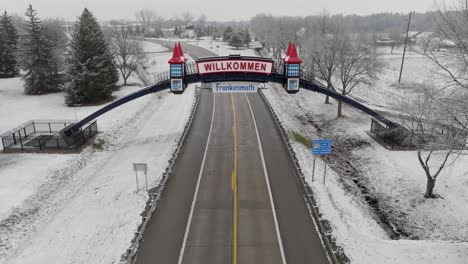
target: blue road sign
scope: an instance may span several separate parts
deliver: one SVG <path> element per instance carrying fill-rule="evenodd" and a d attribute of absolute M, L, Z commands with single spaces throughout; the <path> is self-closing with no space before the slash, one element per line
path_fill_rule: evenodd
<path fill-rule="evenodd" d="M 329 139 L 316 139 L 318 140 L 313 140 L 313 143 L 312 154 L 317 155 L 327 155 L 331 154 L 332 147 L 333 141 Z"/>

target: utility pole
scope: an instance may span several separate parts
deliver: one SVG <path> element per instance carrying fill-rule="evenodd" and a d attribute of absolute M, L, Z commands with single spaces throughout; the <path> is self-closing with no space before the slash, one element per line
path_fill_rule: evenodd
<path fill-rule="evenodd" d="M 407 45 L 409 32 L 411 21 L 412 16 L 412 12 L 410 12 L 408 22 L 406 34 L 404 45 L 404 48 L 402 60 L 398 83 L 400 84 L 401 82 L 401 80 L 403 69 L 405 57 Z"/>

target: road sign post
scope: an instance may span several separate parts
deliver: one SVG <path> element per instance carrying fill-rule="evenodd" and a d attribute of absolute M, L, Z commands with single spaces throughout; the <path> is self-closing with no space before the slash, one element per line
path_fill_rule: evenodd
<path fill-rule="evenodd" d="M 145 181 L 146 189 L 148 192 L 148 188 L 147 173 L 148 167 L 146 163 L 133 163 L 133 170 L 134 168 L 136 178 L 137 192 L 139 191 L 138 174 L 139 171 L 143 172 L 145 176 Z"/>
<path fill-rule="evenodd" d="M 312 176 L 312 182 L 314 182 L 315 167 L 316 161 L 316 156 L 314 155 L 313 165 Z"/>
<path fill-rule="evenodd" d="M 327 164 L 325 163 L 324 169 L 323 184 L 325 184 L 326 174 Z"/>
<path fill-rule="evenodd" d="M 314 156 L 313 168 L 312 175 L 312 181 L 314 181 L 315 167 L 315 163 L 316 155 L 330 155 L 333 147 L 332 148 L 333 141 L 329 139 L 315 139 L 317 140 L 313 140 L 313 144 L 312 153 Z M 324 169 L 323 184 L 325 184 L 326 174 L 327 164 L 325 163 Z"/>

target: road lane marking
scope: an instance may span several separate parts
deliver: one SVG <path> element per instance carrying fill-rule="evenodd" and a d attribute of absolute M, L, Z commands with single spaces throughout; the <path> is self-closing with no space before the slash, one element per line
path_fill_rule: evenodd
<path fill-rule="evenodd" d="M 206 158 L 209 145 L 213 126 L 214 120 L 215 111 L 216 99 L 215 95 L 213 93 L 213 110 L 212 114 L 210 127 L 206 145 L 204 152 L 204 153 L 201 166 L 199 173 L 196 187 L 194 195 L 192 202 L 188 220 L 184 235 L 183 243 L 181 247 L 180 254 L 179 252 L 178 264 L 182 264 L 184 253 L 189 232 L 193 215 L 195 205 L 200 185 L 202 175 L 204 168 Z"/>
<path fill-rule="evenodd" d="M 233 250 L 232 263 L 237 264 L 237 217 L 238 206 L 237 201 L 237 144 L 236 121 L 236 117 L 234 103 L 233 95 L 231 93 L 230 97 L 231 101 L 231 107 L 233 115 L 233 124 L 232 128 L 234 147 L 234 157 L 232 177 L 233 202 Z"/>
<path fill-rule="evenodd" d="M 268 173 L 266 168 L 265 157 L 264 159 L 263 149 L 256 122 L 256 120 L 250 101 L 247 95 L 248 94 L 244 94 L 247 100 L 249 107 L 253 120 L 260 153 L 262 164 L 267 185 L 268 192 L 271 204 L 272 211 L 278 242 L 279 244 L 282 261 L 283 264 L 286 264 L 286 260 L 285 257 L 283 244 L 281 238 L 278 222 L 276 213 L 276 209 L 273 200 L 273 198 L 270 185 Z"/>

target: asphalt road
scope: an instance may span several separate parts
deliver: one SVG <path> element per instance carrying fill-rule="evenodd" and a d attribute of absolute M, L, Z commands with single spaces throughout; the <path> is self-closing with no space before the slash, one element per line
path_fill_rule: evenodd
<path fill-rule="evenodd" d="M 272 116 L 259 94 L 214 94 L 207 90 L 202 90 L 200 103 L 182 151 L 176 163 L 173 174 L 167 184 L 159 205 L 148 226 L 137 256 L 137 263 L 196 263 L 200 264 L 245 263 L 267 264 L 284 263 L 329 263 L 304 198 L 303 192 L 295 174 L 294 166 Z M 212 55 L 208 51 L 192 46 L 183 45 L 184 50 L 194 58 Z"/>

